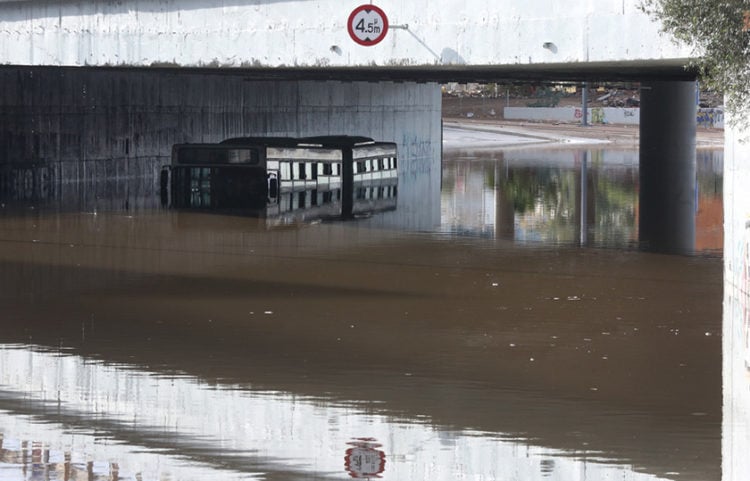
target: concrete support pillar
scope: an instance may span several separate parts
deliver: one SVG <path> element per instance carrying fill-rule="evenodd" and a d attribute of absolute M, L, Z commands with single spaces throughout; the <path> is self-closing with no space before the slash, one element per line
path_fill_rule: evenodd
<path fill-rule="evenodd" d="M 582 113 L 581 126 L 588 126 L 588 83 L 584 81 L 582 91 Z"/>
<path fill-rule="evenodd" d="M 694 251 L 695 241 L 696 132 L 695 83 L 682 81 L 657 81 L 644 83 L 641 90 L 640 149 L 639 239 L 644 249 L 661 252 L 689 253 Z"/>

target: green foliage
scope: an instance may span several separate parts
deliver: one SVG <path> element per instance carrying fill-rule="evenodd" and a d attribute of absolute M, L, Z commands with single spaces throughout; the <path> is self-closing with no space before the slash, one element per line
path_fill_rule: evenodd
<path fill-rule="evenodd" d="M 559 103 L 563 93 L 558 90 L 550 88 L 540 88 L 536 90 L 534 97 L 537 99 L 532 102 L 527 103 L 527 107 L 556 107 Z"/>
<path fill-rule="evenodd" d="M 750 0 L 642 0 L 642 9 L 647 13 L 662 23 L 664 31 L 671 33 L 676 39 L 694 47 L 695 59 L 691 62 L 692 66 L 698 68 L 703 86 L 726 94 L 726 106 L 733 124 L 746 128 L 750 123 L 750 34 L 743 17 L 750 9 Z"/>

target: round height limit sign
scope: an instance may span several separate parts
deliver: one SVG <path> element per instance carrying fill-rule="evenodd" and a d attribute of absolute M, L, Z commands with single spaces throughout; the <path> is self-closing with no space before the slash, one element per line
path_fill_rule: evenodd
<path fill-rule="evenodd" d="M 383 10 L 373 5 L 361 5 L 354 10 L 350 15 L 348 21 L 348 31 L 351 38 L 357 43 L 364 46 L 372 46 L 382 41 L 387 33 L 389 25 L 387 17 Z"/>

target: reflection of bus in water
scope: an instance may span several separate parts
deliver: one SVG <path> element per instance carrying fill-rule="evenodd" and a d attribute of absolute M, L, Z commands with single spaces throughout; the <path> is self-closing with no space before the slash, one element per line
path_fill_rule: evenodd
<path fill-rule="evenodd" d="M 305 138 L 263 137 L 232 138 L 217 144 L 178 144 L 173 146 L 171 165 L 162 168 L 161 181 L 162 203 L 178 209 L 200 209 L 242 212 L 272 219 L 280 223 L 331 217 L 348 218 L 396 208 L 398 176 L 396 143 L 378 142 L 366 137 L 339 136 Z"/>

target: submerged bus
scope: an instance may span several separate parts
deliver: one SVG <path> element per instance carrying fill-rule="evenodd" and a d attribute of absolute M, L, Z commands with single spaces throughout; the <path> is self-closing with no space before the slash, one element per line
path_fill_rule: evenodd
<path fill-rule="evenodd" d="M 177 144 L 173 146 L 171 164 L 161 170 L 161 191 L 162 203 L 178 209 L 199 209 L 240 212 L 269 219 L 277 223 L 283 223 L 326 218 L 350 218 L 396 208 L 398 184 L 398 166 L 396 143 L 378 142 L 366 137 L 344 136 L 326 136 L 301 138 L 275 137 L 251 137 L 231 138 L 217 144 Z"/>

